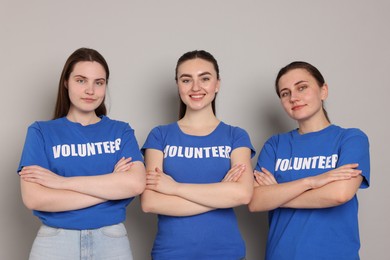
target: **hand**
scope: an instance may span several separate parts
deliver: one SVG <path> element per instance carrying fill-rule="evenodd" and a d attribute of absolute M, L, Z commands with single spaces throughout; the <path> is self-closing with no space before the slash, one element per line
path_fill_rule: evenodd
<path fill-rule="evenodd" d="M 262 171 L 261 172 L 257 171 L 254 171 L 254 174 L 257 185 L 258 184 L 257 186 L 264 186 L 269 185 L 278 184 L 275 178 L 271 172 L 264 168 L 261 168 Z"/>
<path fill-rule="evenodd" d="M 117 172 L 124 172 L 130 170 L 131 166 L 135 163 L 131 162 L 132 158 L 130 157 L 128 158 L 122 157 L 116 164 L 114 168 L 114 173 Z"/>
<path fill-rule="evenodd" d="M 316 176 L 306 178 L 309 180 L 310 187 L 313 189 L 319 188 L 333 181 L 346 180 L 359 176 L 362 172 L 363 171 L 356 169 L 358 166 L 357 162 L 353 164 L 347 164 L 339 167 L 332 170 Z"/>
<path fill-rule="evenodd" d="M 243 172 L 245 171 L 246 165 L 242 164 L 237 164 L 239 165 L 235 165 L 230 169 L 222 180 L 221 182 L 237 182 L 242 175 Z"/>
<path fill-rule="evenodd" d="M 146 189 L 147 189 L 159 192 L 165 194 L 169 195 L 173 195 L 174 191 L 177 187 L 178 183 L 170 176 L 169 176 L 156 167 L 155 171 L 148 171 L 146 175 Z"/>
<path fill-rule="evenodd" d="M 19 173 L 20 177 L 25 181 L 33 183 L 36 183 L 49 188 L 58 189 L 62 189 L 66 178 L 56 174 L 49 170 L 42 167 L 35 165 L 31 165 L 33 166 L 25 166 Z"/>

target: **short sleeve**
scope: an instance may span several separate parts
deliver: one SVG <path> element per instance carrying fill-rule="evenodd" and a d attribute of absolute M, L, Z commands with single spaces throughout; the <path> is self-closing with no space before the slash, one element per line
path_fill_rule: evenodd
<path fill-rule="evenodd" d="M 235 127 L 234 130 L 234 134 L 232 150 L 233 150 L 240 147 L 246 147 L 250 149 L 251 151 L 251 157 L 252 159 L 255 155 L 255 150 L 251 142 L 250 138 L 248 134 L 244 129 L 237 127 Z"/>
<path fill-rule="evenodd" d="M 43 135 L 38 123 L 37 122 L 28 127 L 26 138 L 17 172 L 20 172 L 24 166 L 36 165 L 40 166 L 44 168 L 49 168 L 49 162 L 47 157 L 47 153 L 45 151 L 45 143 Z"/>
<path fill-rule="evenodd" d="M 134 130 L 127 124 L 122 138 L 123 142 L 123 144 L 121 144 L 121 157 L 125 157 L 126 158 L 131 157 L 133 162 L 134 161 L 139 161 L 143 162 L 143 158 L 141 152 L 140 152 L 138 143 L 136 139 Z"/>
<path fill-rule="evenodd" d="M 338 163 L 337 167 L 347 164 L 354 163 L 359 163 L 358 169 L 362 170 L 363 181 L 360 188 L 365 188 L 369 187 L 370 183 L 370 166 L 369 143 L 368 136 L 358 129 L 349 129 L 346 133 L 342 141 L 340 149 Z"/>
<path fill-rule="evenodd" d="M 275 150 L 276 144 L 276 138 L 275 136 L 268 139 L 263 146 L 258 157 L 257 163 L 255 169 L 256 170 L 261 172 L 261 168 L 265 168 L 273 174 L 274 174 L 274 171 L 276 159 L 276 154 Z"/>
<path fill-rule="evenodd" d="M 141 151 L 144 156 L 146 148 L 147 149 L 155 149 L 161 151 L 163 151 L 162 133 L 160 127 L 154 127 L 148 135 L 146 140 L 141 150 Z"/>

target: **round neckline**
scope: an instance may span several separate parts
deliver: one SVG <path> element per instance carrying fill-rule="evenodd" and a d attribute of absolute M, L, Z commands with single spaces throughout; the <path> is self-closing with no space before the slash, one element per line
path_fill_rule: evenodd
<path fill-rule="evenodd" d="M 85 125 L 85 126 L 78 122 L 74 122 L 70 120 L 65 116 L 64 118 L 63 116 L 64 121 L 69 125 L 70 125 L 81 128 L 94 128 L 99 126 L 103 124 L 107 121 L 108 118 L 106 116 L 102 115 L 103 116 L 99 116 L 100 120 L 98 122 L 87 125 Z"/>
<path fill-rule="evenodd" d="M 301 140 L 306 140 L 317 137 L 317 136 L 321 135 L 326 134 L 334 129 L 335 125 L 331 124 L 326 127 L 318 131 L 306 133 L 304 134 L 300 134 L 298 128 L 293 130 L 292 133 L 294 139 Z"/>
<path fill-rule="evenodd" d="M 175 125 L 178 131 L 182 134 L 186 136 L 193 137 L 200 137 L 198 138 L 207 137 L 213 135 L 216 131 L 223 123 L 221 120 L 217 125 L 209 134 L 203 135 L 192 135 L 185 132 L 181 129 L 178 123 L 179 122 L 175 122 Z"/>

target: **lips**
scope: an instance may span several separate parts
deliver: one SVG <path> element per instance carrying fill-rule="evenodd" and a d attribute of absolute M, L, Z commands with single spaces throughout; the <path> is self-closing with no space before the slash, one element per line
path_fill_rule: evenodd
<path fill-rule="evenodd" d="M 89 98 L 82 98 L 82 100 L 88 103 L 90 103 L 95 102 L 95 99 Z"/>
<path fill-rule="evenodd" d="M 206 95 L 204 94 L 198 94 L 194 95 L 190 95 L 191 99 L 201 99 Z"/>
<path fill-rule="evenodd" d="M 294 111 L 295 111 L 300 109 L 304 107 L 306 105 L 296 105 L 298 106 L 294 106 L 290 109 Z"/>

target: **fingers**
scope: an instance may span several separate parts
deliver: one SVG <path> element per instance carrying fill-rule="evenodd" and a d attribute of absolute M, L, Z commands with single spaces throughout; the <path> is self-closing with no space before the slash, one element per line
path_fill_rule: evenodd
<path fill-rule="evenodd" d="M 238 181 L 242 174 L 245 170 L 246 169 L 246 165 L 244 164 L 239 164 L 232 166 L 232 167 L 225 176 L 222 181 L 223 182 L 234 182 Z"/>
<path fill-rule="evenodd" d="M 130 170 L 132 165 L 135 163 L 131 162 L 132 161 L 132 157 L 127 157 L 129 158 L 122 157 L 116 164 L 114 168 L 114 172 L 122 172 Z"/>
<path fill-rule="evenodd" d="M 270 185 L 277 184 L 277 182 L 275 178 L 272 174 L 272 173 L 267 170 L 268 169 L 262 168 L 261 167 L 262 171 L 263 172 L 255 171 L 254 170 L 254 174 L 256 182 L 260 185 Z"/>

